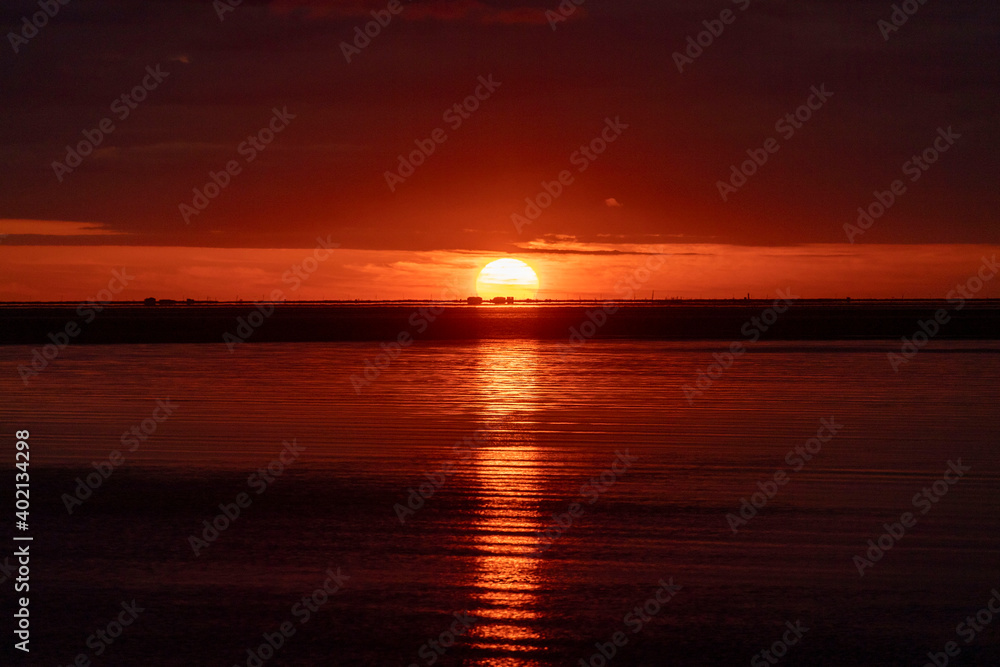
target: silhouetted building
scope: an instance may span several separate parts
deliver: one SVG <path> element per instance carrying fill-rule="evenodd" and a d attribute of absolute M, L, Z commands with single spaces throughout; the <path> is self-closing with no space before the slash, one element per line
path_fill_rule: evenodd
<path fill-rule="evenodd" d="M 149 306 L 155 306 L 157 302 L 155 298 L 151 297 L 144 299 L 144 305 Z"/>
<path fill-rule="evenodd" d="M 506 302 L 506 298 L 501 296 L 497 296 L 492 299 L 492 303 L 497 304 L 505 304 Z"/>
<path fill-rule="evenodd" d="M 506 303 L 509 304 L 513 304 L 514 302 L 514 297 L 512 297 L 508 296 L 507 298 L 506 296 Z"/>
<path fill-rule="evenodd" d="M 467 305 L 479 305 L 483 303 L 483 298 L 478 296 L 471 296 L 467 298 Z"/>

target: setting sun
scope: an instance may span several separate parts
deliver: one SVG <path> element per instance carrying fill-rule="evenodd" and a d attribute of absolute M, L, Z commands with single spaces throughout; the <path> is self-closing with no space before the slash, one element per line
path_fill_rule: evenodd
<path fill-rule="evenodd" d="M 513 297 L 517 299 L 535 298 L 539 287 L 539 279 L 532 267 L 522 261 L 510 257 L 489 262 L 481 271 L 477 279 L 476 288 L 478 295 L 487 300 L 497 297 Z"/>

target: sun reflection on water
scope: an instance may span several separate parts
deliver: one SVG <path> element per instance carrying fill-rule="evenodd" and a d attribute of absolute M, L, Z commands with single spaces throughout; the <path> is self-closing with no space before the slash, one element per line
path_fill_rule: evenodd
<path fill-rule="evenodd" d="M 540 582 L 537 557 L 533 555 L 536 544 L 533 535 L 543 528 L 538 509 L 540 461 L 531 426 L 536 401 L 538 352 L 536 343 L 486 343 L 479 348 L 476 372 L 484 395 L 481 409 L 485 428 L 490 431 L 489 442 L 475 451 L 473 484 L 477 484 L 481 502 L 473 528 L 473 544 L 478 553 L 473 582 L 473 614 L 482 619 L 470 632 L 469 645 L 484 655 L 471 664 L 488 667 L 532 664 L 529 655 L 543 646 L 545 638 L 540 634 L 537 592 Z M 512 654 L 525 653 L 524 657 L 511 658 Z"/>

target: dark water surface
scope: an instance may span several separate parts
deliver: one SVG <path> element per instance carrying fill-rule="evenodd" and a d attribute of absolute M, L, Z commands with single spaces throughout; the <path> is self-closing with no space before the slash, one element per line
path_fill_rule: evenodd
<path fill-rule="evenodd" d="M 507 666 L 605 664 L 593 655 L 621 631 L 611 665 L 748 665 L 798 621 L 806 630 L 777 662 L 783 665 L 922 665 L 953 640 L 961 651 L 950 665 L 1000 665 L 1000 618 L 992 619 L 967 643 L 955 627 L 1000 589 L 1000 415 L 996 405 L 1000 358 L 997 343 L 941 343 L 894 372 L 885 357 L 892 343 L 757 343 L 689 404 L 681 386 L 692 386 L 724 344 L 591 341 L 568 356 L 553 342 L 504 341 L 417 345 L 405 350 L 369 384 L 355 389 L 380 347 L 365 343 L 245 344 L 230 354 L 223 345 L 70 346 L 25 387 L 14 369 L 31 357 L 31 347 L 2 347 L 0 422 L 8 442 L 17 428 L 31 431 L 31 655 L 24 664 L 69 666 L 81 652 L 96 665 L 431 665 Z M 916 523 L 861 577 L 853 559 L 906 511 Z M 243 492 L 250 505 L 196 555 L 189 538 Z M 80 504 L 65 505 L 78 483 L 118 449 L 125 461 Z M 108 646 L 90 637 L 134 599 L 143 612 Z M 760 488 L 774 494 L 735 534 L 726 518 Z M 295 632 L 262 664 L 246 655 L 284 623 Z M 339 569 L 343 586 L 306 615 L 300 602 Z M 171 414 L 143 441 L 122 434 L 152 418 L 158 399 L 169 399 Z M 449 643 L 456 612 L 475 617 L 450 646 L 435 653 L 428 640 Z M 4 582 L 4 655 L 10 655 L 10 580 Z M 807 446 L 819 451 L 797 471 L 798 453 L 824 424 L 835 424 Z M 670 581 L 681 588 L 663 605 L 653 595 Z M 284 451 L 280 476 L 256 473 Z M 938 484 L 952 461 L 972 470 Z M 3 525 L 14 510 L 5 490 Z M 913 501 L 926 486 L 933 500 Z M 780 469 L 788 482 L 769 486 Z"/>

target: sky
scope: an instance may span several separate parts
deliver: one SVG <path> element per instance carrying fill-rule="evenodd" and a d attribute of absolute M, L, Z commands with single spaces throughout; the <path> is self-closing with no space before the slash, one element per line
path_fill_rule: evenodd
<path fill-rule="evenodd" d="M 638 296 L 727 298 L 791 288 L 805 297 L 942 297 L 1000 249 L 1000 168 L 1000 4 L 986 0 L 896 4 L 837 0 L 526 1 L 246 0 L 235 6 L 220 2 L 90 0 L 65 4 L 14 0 L 0 10 L 0 301 L 70 300 L 91 298 L 122 270 L 130 277 L 114 298 L 256 299 L 280 288 L 291 299 L 456 298 L 472 294 L 479 269 L 493 259 L 516 256 L 540 275 L 540 298 Z M 980 296 L 1000 296 L 998 281 L 985 284 Z"/>

